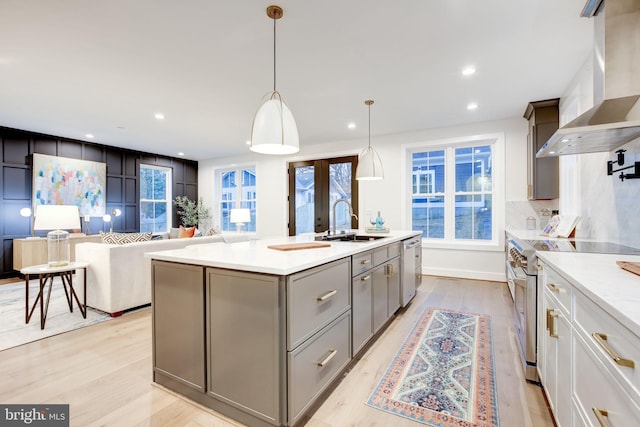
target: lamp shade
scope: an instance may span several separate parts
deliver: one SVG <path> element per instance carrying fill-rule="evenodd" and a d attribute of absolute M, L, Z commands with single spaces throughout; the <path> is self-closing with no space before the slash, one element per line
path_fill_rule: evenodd
<path fill-rule="evenodd" d="M 369 145 L 365 150 L 360 154 L 356 171 L 356 180 L 380 180 L 384 178 L 384 174 L 381 160 L 377 152 Z"/>
<path fill-rule="evenodd" d="M 80 217 L 78 207 L 74 205 L 38 205 L 36 211 L 34 226 L 34 230 L 53 230 L 80 229 Z"/>
<path fill-rule="evenodd" d="M 230 216 L 230 223 L 247 223 L 251 222 L 250 209 L 242 208 L 237 208 L 235 209 L 231 209 Z"/>
<path fill-rule="evenodd" d="M 262 104 L 255 115 L 252 127 L 250 149 L 255 152 L 266 154 L 291 154 L 299 151 L 299 137 L 296 123 L 292 113 L 278 92 L 274 91 L 266 96 L 266 100 Z"/>

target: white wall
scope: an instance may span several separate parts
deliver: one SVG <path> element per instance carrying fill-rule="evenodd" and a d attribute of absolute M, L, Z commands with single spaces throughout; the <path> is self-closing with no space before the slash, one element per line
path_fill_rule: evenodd
<path fill-rule="evenodd" d="M 506 199 L 526 199 L 526 144 L 527 124 L 524 118 L 517 117 L 510 119 L 479 123 L 400 134 L 372 137 L 372 144 L 383 160 L 385 179 L 380 181 L 359 182 L 359 214 L 364 215 L 368 210 L 381 212 L 387 226 L 394 229 L 409 229 L 409 212 L 404 205 L 402 188 L 404 181 L 402 177 L 404 153 L 403 145 L 421 143 L 430 141 L 499 133 L 504 135 L 506 183 L 503 187 Z M 255 164 L 257 177 L 257 233 L 259 237 L 287 235 L 288 197 L 287 162 L 315 158 L 324 158 L 356 154 L 367 145 L 366 139 L 353 141 L 338 141 L 332 143 L 307 146 L 301 140 L 301 151 L 294 156 L 278 157 L 254 154 L 248 150 L 243 156 L 207 160 L 199 162 L 199 194 L 207 206 L 215 206 L 215 168 Z M 423 262 L 423 273 L 500 281 L 504 281 L 504 255 L 502 247 L 480 250 L 440 249 L 429 248 L 429 244 L 425 243 Z M 504 231 L 504 212 L 499 212 L 500 221 L 498 233 L 502 246 Z M 214 209 L 213 224 L 219 223 Z"/>

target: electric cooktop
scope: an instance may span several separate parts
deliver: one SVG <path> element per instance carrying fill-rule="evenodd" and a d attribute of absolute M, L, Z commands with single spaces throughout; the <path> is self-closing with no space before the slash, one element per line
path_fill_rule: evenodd
<path fill-rule="evenodd" d="M 561 240 L 528 240 L 527 242 L 537 250 L 542 251 L 576 252 L 589 253 L 617 254 L 634 255 L 640 255 L 640 249 L 608 242 L 588 241 L 578 241 L 571 239 L 563 239 Z"/>

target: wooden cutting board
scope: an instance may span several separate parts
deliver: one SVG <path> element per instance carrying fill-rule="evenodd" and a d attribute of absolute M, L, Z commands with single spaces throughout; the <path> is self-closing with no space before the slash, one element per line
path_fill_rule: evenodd
<path fill-rule="evenodd" d="M 640 262 L 615 261 L 620 267 L 637 275 L 640 275 Z"/>
<path fill-rule="evenodd" d="M 314 242 L 307 242 L 303 243 L 297 243 L 285 244 L 269 245 L 268 248 L 277 250 L 286 251 L 308 249 L 314 248 L 331 247 L 330 243 Z"/>

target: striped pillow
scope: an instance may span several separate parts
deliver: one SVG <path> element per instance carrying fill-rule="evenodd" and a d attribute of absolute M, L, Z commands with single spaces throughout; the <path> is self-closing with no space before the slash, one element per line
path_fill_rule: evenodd
<path fill-rule="evenodd" d="M 106 233 L 100 230 L 100 234 L 103 243 L 116 244 L 124 244 L 136 242 L 140 242 L 147 241 L 151 240 L 152 236 L 152 232 L 134 233 L 112 233 L 114 232 Z"/>

